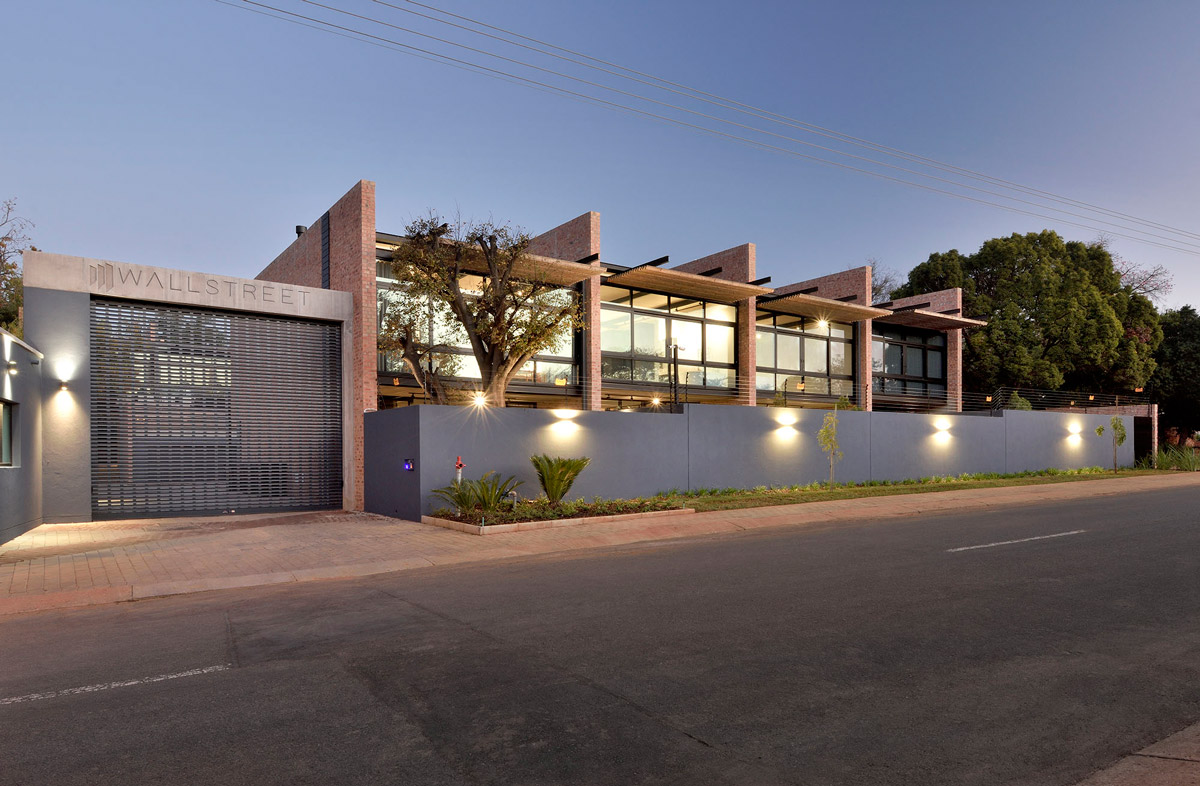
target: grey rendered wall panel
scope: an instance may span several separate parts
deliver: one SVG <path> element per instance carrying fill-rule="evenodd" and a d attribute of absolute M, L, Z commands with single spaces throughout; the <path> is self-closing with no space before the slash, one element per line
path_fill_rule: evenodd
<path fill-rule="evenodd" d="M 1017 411 L 1005 411 L 1007 466 L 1010 473 L 1054 467 L 1063 469 L 1093 466 L 1112 467 L 1111 415 Z M 1118 451 L 1118 462 L 1122 467 L 1134 464 L 1133 421 L 1132 416 L 1121 416 L 1128 436 L 1126 442 Z M 1105 426 L 1105 433 L 1102 437 L 1094 434 L 1097 426 Z M 1077 428 L 1078 439 L 1074 438 L 1071 428 Z"/>
<path fill-rule="evenodd" d="M 489 470 L 525 481 L 519 492 L 523 496 L 537 496 L 539 487 L 528 457 L 540 453 L 561 456 L 587 456 L 593 460 L 572 488 L 571 498 L 600 496 L 627 497 L 650 495 L 667 488 L 687 488 L 687 433 L 685 416 L 674 414 L 614 413 L 575 410 L 573 419 L 558 418 L 552 410 L 514 409 L 499 410 L 449 406 L 422 406 L 421 438 L 422 454 L 421 484 L 427 511 L 432 489 L 449 484 L 454 478 L 455 457 L 461 455 L 465 464 L 464 477 L 477 478 Z"/>
<path fill-rule="evenodd" d="M 492 470 L 524 480 L 521 496 L 535 496 L 539 491 L 528 457 L 536 453 L 566 456 L 588 455 L 593 461 L 574 487 L 572 497 L 628 497 L 649 495 L 667 489 L 804 484 L 828 478 L 828 462 L 815 437 L 827 413 L 819 410 L 692 405 L 682 414 L 573 411 L 568 419 L 551 410 L 423 406 L 366 413 L 367 510 L 413 519 L 435 507 L 430 491 L 453 481 L 455 456 L 463 456 L 466 478 L 476 478 Z M 856 412 L 839 412 L 839 441 L 845 456 L 835 467 L 838 481 L 893 480 L 938 475 L 1111 465 L 1111 441 L 1094 435 L 1096 425 L 1108 425 L 1110 416 L 1044 412 L 1009 412 L 1003 417 Z M 1132 438 L 1119 453 L 1122 464 L 1133 463 Z M 417 462 L 414 473 L 401 470 L 405 457 Z"/>
<path fill-rule="evenodd" d="M 41 364 L 35 364 L 37 357 L 15 342 L 3 341 L 3 355 L 0 360 L 0 398 L 15 405 L 13 452 L 13 466 L 0 467 L 0 545 L 39 525 L 42 519 L 41 481 L 42 477 L 41 433 Z M 8 373 L 7 365 L 10 360 L 17 363 L 15 376 Z"/>
<path fill-rule="evenodd" d="M 825 417 L 825 411 L 792 408 L 715 406 L 692 405 L 688 407 L 690 452 L 690 488 L 804 484 L 828 477 L 828 459 L 816 439 Z M 834 467 L 838 481 L 863 481 L 870 478 L 870 412 L 839 412 L 838 439 L 845 457 Z"/>
<path fill-rule="evenodd" d="M 420 519 L 422 505 L 420 433 L 421 407 L 407 407 L 398 409 L 364 413 L 364 509 L 369 512 L 411 520 Z M 403 465 L 406 458 L 414 461 L 414 471 L 405 471 Z"/>
<path fill-rule="evenodd" d="M 89 294 L 26 286 L 24 291 L 25 335 L 28 342 L 44 353 L 42 380 L 43 519 L 48 522 L 90 521 L 91 517 L 90 404 L 90 333 Z M 68 383 L 67 391 L 59 391 L 62 380 Z"/>
<path fill-rule="evenodd" d="M 1002 418 L 904 413 L 872 412 L 871 417 L 871 464 L 873 480 L 896 480 L 942 475 L 983 472 L 1004 473 L 1005 424 Z M 949 426 L 944 430 L 938 430 L 938 424 Z"/>

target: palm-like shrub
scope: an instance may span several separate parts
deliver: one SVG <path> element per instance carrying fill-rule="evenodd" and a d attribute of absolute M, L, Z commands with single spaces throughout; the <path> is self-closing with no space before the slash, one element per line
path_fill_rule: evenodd
<path fill-rule="evenodd" d="M 524 483 L 512 477 L 503 478 L 497 473 L 493 471 L 484 474 L 480 480 L 474 482 L 476 503 L 483 514 L 491 514 L 497 511 L 508 502 L 509 494 Z"/>
<path fill-rule="evenodd" d="M 590 458 L 586 457 L 573 458 L 553 457 L 543 454 L 531 456 L 530 460 L 535 469 L 541 488 L 552 506 L 557 506 L 568 493 L 578 476 L 590 463 Z"/>
<path fill-rule="evenodd" d="M 510 493 L 524 483 L 512 477 L 503 478 L 493 471 L 486 473 L 478 480 L 465 479 L 432 491 L 433 495 L 439 497 L 451 505 L 460 514 L 470 511 L 478 511 L 485 515 L 495 514 L 507 502 Z"/>

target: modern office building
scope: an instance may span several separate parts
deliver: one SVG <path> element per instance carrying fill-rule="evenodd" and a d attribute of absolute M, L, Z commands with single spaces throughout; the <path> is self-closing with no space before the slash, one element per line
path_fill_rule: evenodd
<path fill-rule="evenodd" d="M 303 509 L 363 509 L 364 413 L 423 402 L 416 380 L 378 344 L 379 303 L 390 295 L 393 253 L 406 238 L 376 229 L 374 183 L 362 180 L 310 227 L 298 227 L 296 240 L 253 280 L 39 252 L 24 256 L 25 341 L 4 335 L 4 388 L 0 398 L 0 494 L 24 502 L 3 508 L 0 536 L 9 537 L 40 522 Z M 954 411 L 960 409 L 962 330 L 984 323 L 961 316 L 961 291 L 952 290 L 885 304 L 871 304 L 871 268 L 862 267 L 775 288 L 759 275 L 754 244 L 746 244 L 676 266 L 665 257 L 642 263 L 602 257 L 599 214 L 586 213 L 533 239 L 528 264 L 541 280 L 576 292 L 583 307 L 582 328 L 565 331 L 556 345 L 530 362 L 507 393 L 509 407 L 596 410 L 666 409 L 673 395 L 678 403 L 831 407 L 840 401 L 867 410 Z M 471 391 L 480 377 L 464 341 L 454 385 Z"/>
<path fill-rule="evenodd" d="M 530 362 L 510 390 L 508 405 L 614 409 L 662 404 L 676 372 L 672 345 L 678 346 L 679 395 L 690 402 L 830 406 L 843 397 L 864 409 L 960 409 L 962 330 L 984 324 L 961 315 L 961 290 L 948 290 L 880 305 L 871 304 L 871 268 L 862 267 L 773 288 L 758 274 L 755 245 L 749 243 L 674 267 L 666 257 L 641 264 L 605 259 L 601 253 L 599 213 L 586 213 L 535 238 L 529 250 L 543 270 L 552 266 L 555 283 L 578 290 L 583 303 L 584 329 L 563 337 L 554 348 Z M 392 283 L 392 254 L 405 238 L 375 228 L 374 183 L 361 181 L 309 228 L 298 227 L 298 239 L 257 276 L 262 280 L 346 290 L 354 297 L 356 403 L 366 410 L 421 402 L 424 396 L 400 360 L 378 350 L 379 303 Z M 468 390 L 479 376 L 467 344 L 462 343 L 457 384 Z"/>

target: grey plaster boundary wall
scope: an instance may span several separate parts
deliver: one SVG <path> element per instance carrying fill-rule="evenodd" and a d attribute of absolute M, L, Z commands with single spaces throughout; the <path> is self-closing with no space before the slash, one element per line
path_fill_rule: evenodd
<path fill-rule="evenodd" d="M 12 464 L 0 467 L 0 545 L 42 524 L 42 470 L 41 421 L 42 355 L 38 350 L 4 330 L 0 330 L 0 400 L 13 406 L 12 419 Z"/>
<path fill-rule="evenodd" d="M 827 410 L 688 404 L 681 413 L 602 412 L 425 405 L 364 413 L 366 511 L 418 521 L 438 506 L 431 490 L 453 482 L 456 456 L 465 462 L 464 477 L 477 478 L 489 470 L 523 479 L 522 497 L 540 494 L 530 455 L 589 456 L 593 460 L 572 489 L 572 498 L 649 496 L 665 490 L 805 484 L 828 479 L 828 462 L 816 439 Z M 1051 468 L 1072 469 L 1113 464 L 1108 415 L 1006 410 L 1002 416 L 886 413 L 848 411 L 838 413 L 839 442 L 845 457 L 835 466 L 838 481 L 892 480 L 980 472 L 1010 473 Z M 1130 439 L 1118 450 L 1118 463 L 1128 467 L 1134 460 L 1132 416 L 1121 416 Z M 1101 424 L 1107 431 L 1102 438 L 1093 432 Z M 412 461 L 413 470 L 404 470 L 405 460 Z"/>

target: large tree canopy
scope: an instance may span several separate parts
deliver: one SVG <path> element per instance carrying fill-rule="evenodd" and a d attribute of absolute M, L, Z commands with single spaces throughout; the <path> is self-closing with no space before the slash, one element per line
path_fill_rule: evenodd
<path fill-rule="evenodd" d="M 479 389 L 493 406 L 504 406 L 507 386 L 534 356 L 570 340 L 572 330 L 579 326 L 580 307 L 577 292 L 541 279 L 526 254 L 531 241 L 529 234 L 490 222 L 480 224 L 448 223 L 434 213 L 407 226 L 406 241 L 393 252 L 393 270 L 396 282 L 381 300 L 379 348 L 398 354 L 428 397 L 445 404 L 452 389 L 448 378 L 456 376 L 466 349 L 478 364 L 480 379 Z"/>
<path fill-rule="evenodd" d="M 1053 230 L 988 240 L 974 255 L 964 255 L 955 250 L 934 254 L 910 272 L 907 283 L 892 293 L 895 298 L 955 287 L 964 289 L 964 315 L 987 320 L 988 326 L 968 331 L 964 345 L 964 380 L 967 387 L 989 391 L 1001 386 L 1081 389 L 1114 392 L 1130 391 L 1147 384 L 1156 367 L 1153 354 L 1163 339 L 1157 313 L 1149 299 L 1124 283 L 1109 251 L 1100 243 L 1066 242 Z"/>
<path fill-rule="evenodd" d="M 20 309 L 23 302 L 23 294 L 20 261 L 22 253 L 33 248 L 26 233 L 34 224 L 16 214 L 16 199 L 8 199 L 0 203 L 0 327 L 20 336 L 22 331 L 19 319 Z"/>
<path fill-rule="evenodd" d="M 1178 310 L 1165 312 L 1160 319 L 1164 338 L 1155 356 L 1159 366 L 1152 380 L 1150 392 L 1160 404 L 1162 424 L 1178 427 L 1185 436 L 1200 430 L 1200 347 L 1200 314 L 1191 306 L 1185 306 Z"/>

